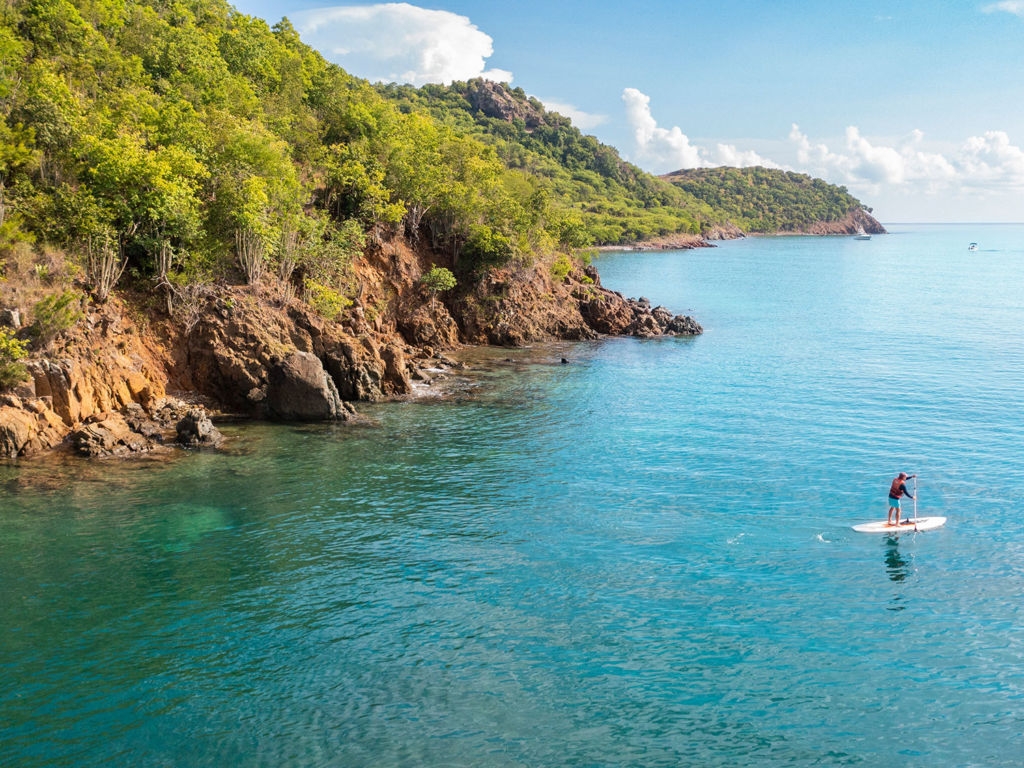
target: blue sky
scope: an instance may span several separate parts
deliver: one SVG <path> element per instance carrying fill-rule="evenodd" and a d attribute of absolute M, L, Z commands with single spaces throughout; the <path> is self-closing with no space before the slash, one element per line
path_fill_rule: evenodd
<path fill-rule="evenodd" d="M 289 15 L 311 44 L 358 76 L 425 82 L 487 74 L 497 79 L 511 75 L 513 84 L 576 118 L 582 129 L 615 146 L 626 157 L 654 173 L 692 165 L 765 163 L 805 171 L 848 186 L 886 221 L 1024 221 L 1024 5 L 1024 0 L 993 2 L 666 2 L 626 3 L 523 0 L 515 3 L 446 1 L 425 4 L 242 1 L 236 7 L 272 22 Z"/>

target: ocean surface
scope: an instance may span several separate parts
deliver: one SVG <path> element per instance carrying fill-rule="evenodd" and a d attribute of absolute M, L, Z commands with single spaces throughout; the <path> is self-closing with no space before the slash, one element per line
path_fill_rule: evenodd
<path fill-rule="evenodd" d="M 759 238 L 686 252 L 604 253 L 597 260 L 605 285 L 699 317 L 707 332 L 696 339 L 617 340 L 473 352 L 473 367 L 454 398 L 364 407 L 373 422 L 357 426 L 253 426 L 233 428 L 230 451 L 133 462 L 47 462 L 0 466 L 0 765 L 23 766 L 987 766 L 1020 766 L 1024 741 L 1024 226 L 896 226 L 865 243 L 848 238 Z M 896 538 L 856 534 L 849 526 L 885 516 L 888 484 L 899 469 L 918 474 L 919 512 L 950 517 L 943 530 Z"/>

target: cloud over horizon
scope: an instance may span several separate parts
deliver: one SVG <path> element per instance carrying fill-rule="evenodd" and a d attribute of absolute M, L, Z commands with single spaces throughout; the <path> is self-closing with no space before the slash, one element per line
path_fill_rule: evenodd
<path fill-rule="evenodd" d="M 734 145 L 718 143 L 711 149 L 693 144 L 677 125 L 667 129 L 659 126 L 650 109 L 650 97 L 635 88 L 625 88 L 622 93 L 622 100 L 625 106 L 626 118 L 634 137 L 635 160 L 640 164 L 645 163 L 658 174 L 687 168 L 727 165 L 744 167 L 758 165 L 771 168 L 782 167 L 752 150 L 740 150 Z"/>
<path fill-rule="evenodd" d="M 375 81 L 379 80 L 420 85 L 428 83 L 443 83 L 480 77 L 501 82 L 511 82 L 514 76 L 507 70 L 487 68 L 487 60 L 493 53 L 493 39 L 472 23 L 468 17 L 447 11 L 426 9 L 406 3 L 384 3 L 380 4 L 317 8 L 292 14 L 290 18 L 305 40 L 330 60 L 343 66 L 354 74 Z"/>
<path fill-rule="evenodd" d="M 1024 189 L 1024 150 L 1013 144 L 1006 132 L 993 130 L 967 139 L 955 150 L 944 153 L 928 151 L 922 147 L 924 134 L 916 129 L 902 141 L 890 146 L 873 143 L 861 135 L 856 126 L 846 128 L 845 145 L 840 149 L 833 150 L 823 143 L 813 144 L 794 122 L 788 137 L 796 147 L 799 170 L 826 178 L 836 183 L 859 184 L 875 191 L 885 185 L 914 187 L 926 193 L 934 193 L 954 186 L 993 189 Z"/>
<path fill-rule="evenodd" d="M 622 95 L 627 122 L 633 134 L 633 160 L 656 174 L 680 169 L 726 165 L 741 167 L 758 165 L 771 168 L 794 170 L 823 178 L 832 183 L 848 185 L 876 195 L 883 188 L 911 190 L 927 194 L 958 188 L 992 191 L 1024 190 L 1024 149 L 1014 144 L 1005 131 L 991 130 L 968 138 L 955 148 L 940 152 L 925 148 L 923 131 L 915 130 L 897 141 L 879 142 L 862 135 L 857 126 L 847 126 L 841 143 L 813 142 L 794 122 L 788 135 L 788 150 L 780 149 L 787 162 L 776 162 L 751 149 L 741 149 L 732 144 L 719 143 L 706 147 L 693 143 L 678 125 L 669 129 L 659 126 L 651 111 L 649 96 L 634 88 L 626 88 Z"/>

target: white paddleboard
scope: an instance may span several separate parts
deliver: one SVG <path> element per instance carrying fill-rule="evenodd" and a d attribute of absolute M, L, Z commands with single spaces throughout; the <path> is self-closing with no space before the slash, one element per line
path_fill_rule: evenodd
<path fill-rule="evenodd" d="M 871 522 L 852 526 L 854 531 L 865 533 L 884 533 L 895 534 L 936 529 L 944 525 L 947 521 L 947 517 L 925 517 L 902 520 L 898 526 L 883 521 Z"/>

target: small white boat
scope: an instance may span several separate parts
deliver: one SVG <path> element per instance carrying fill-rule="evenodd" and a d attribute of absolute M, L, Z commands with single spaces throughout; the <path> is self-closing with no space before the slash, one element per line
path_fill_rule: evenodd
<path fill-rule="evenodd" d="M 871 240 L 871 235 L 867 234 L 863 228 L 864 227 L 858 227 L 857 232 L 854 236 L 854 239 L 859 240 Z"/>
<path fill-rule="evenodd" d="M 968 247 L 969 252 L 970 251 L 977 251 L 978 249 L 978 244 L 975 242 L 971 242 Z"/>

